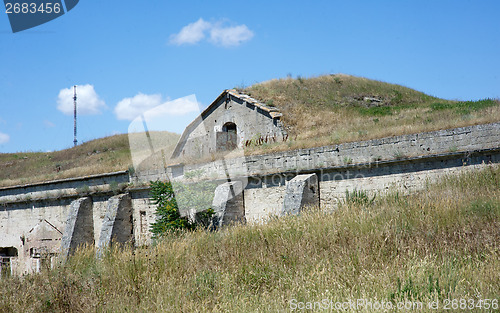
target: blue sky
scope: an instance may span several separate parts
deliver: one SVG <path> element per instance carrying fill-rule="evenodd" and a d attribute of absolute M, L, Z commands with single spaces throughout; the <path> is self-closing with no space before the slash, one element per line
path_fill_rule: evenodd
<path fill-rule="evenodd" d="M 0 152 L 35 151 L 50 151 L 71 147 L 73 140 L 73 121 L 71 113 L 71 86 L 79 85 L 79 106 L 78 138 L 80 142 L 118 133 L 126 133 L 133 118 L 141 111 L 178 98 L 194 95 L 202 108 L 212 102 L 223 90 L 289 75 L 306 77 L 334 73 L 344 73 L 404 85 L 432 95 L 449 99 L 470 100 L 485 98 L 500 98 L 500 1 L 403 1 L 233 1 L 229 2 L 215 1 L 102 1 L 80 0 L 79 4 L 68 13 L 50 22 L 22 32 L 12 33 L 5 10 L 0 13 Z"/>

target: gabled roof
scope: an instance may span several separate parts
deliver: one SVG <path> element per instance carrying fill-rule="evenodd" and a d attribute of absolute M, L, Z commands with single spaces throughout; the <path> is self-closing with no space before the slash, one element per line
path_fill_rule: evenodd
<path fill-rule="evenodd" d="M 196 128 L 216 105 L 223 99 L 231 96 L 241 100 L 245 103 L 250 105 L 257 109 L 266 112 L 273 119 L 280 119 L 282 115 L 277 108 L 271 108 L 267 106 L 255 99 L 247 95 L 238 93 L 235 89 L 226 89 L 194 120 L 186 127 L 181 136 L 172 154 L 172 158 L 179 156 L 181 147 L 181 143 L 185 142 L 189 133 Z"/>
<path fill-rule="evenodd" d="M 279 118 L 282 116 L 282 112 L 281 114 L 278 109 L 268 107 L 257 100 L 247 95 L 238 93 L 236 90 L 232 89 L 228 90 L 226 90 L 222 93 L 221 94 L 213 104 L 217 102 L 220 98 L 222 96 L 226 94 L 227 93 L 246 102 L 246 103 L 263 110 L 263 111 L 268 112 L 273 119 L 275 118 Z"/>

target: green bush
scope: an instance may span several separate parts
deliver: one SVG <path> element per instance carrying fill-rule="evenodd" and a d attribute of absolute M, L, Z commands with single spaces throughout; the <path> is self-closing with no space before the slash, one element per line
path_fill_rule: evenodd
<path fill-rule="evenodd" d="M 150 193 L 152 203 L 156 205 L 155 215 L 157 216 L 156 221 L 151 224 L 151 230 L 154 238 L 159 238 L 164 234 L 181 230 L 193 230 L 198 226 L 202 227 L 206 229 L 210 227 L 214 212 L 210 207 L 213 193 L 214 184 L 204 182 L 195 184 L 179 184 L 176 188 L 177 196 L 183 205 L 195 209 L 197 212 L 194 221 L 190 221 L 187 216 L 181 216 L 174 188 L 170 182 L 152 181 Z"/>
<path fill-rule="evenodd" d="M 499 100 L 489 99 L 481 99 L 483 100 L 473 101 L 449 102 L 437 102 L 431 104 L 431 109 L 434 111 L 446 110 L 451 109 L 455 110 L 458 114 L 468 114 L 473 111 L 476 111 L 490 107 L 495 106 L 499 104 Z"/>
<path fill-rule="evenodd" d="M 366 191 L 354 189 L 353 191 L 346 190 L 344 204 L 347 205 L 370 205 L 374 202 L 376 195 L 374 195 L 371 199 Z"/>
<path fill-rule="evenodd" d="M 157 206 L 155 214 L 157 216 L 156 221 L 151 224 L 151 231 L 156 239 L 157 238 L 168 232 L 185 229 L 193 229 L 193 226 L 186 217 L 181 217 L 171 182 L 154 181 L 156 182 L 151 182 L 151 189 L 150 191 L 152 203 Z"/>

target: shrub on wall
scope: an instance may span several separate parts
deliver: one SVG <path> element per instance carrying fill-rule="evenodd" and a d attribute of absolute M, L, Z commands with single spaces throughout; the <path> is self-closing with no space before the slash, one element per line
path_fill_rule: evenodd
<path fill-rule="evenodd" d="M 155 222 L 151 224 L 151 231 L 155 238 L 159 237 L 163 234 L 169 232 L 184 229 L 192 229 L 193 226 L 186 217 L 181 217 L 171 182 L 154 181 L 156 182 L 151 182 L 151 187 L 150 194 L 152 203 L 156 205 L 156 209 L 155 214 L 157 217 Z"/>
<path fill-rule="evenodd" d="M 188 203 L 194 205 L 194 209 L 200 210 L 199 202 L 204 202 L 205 206 L 201 212 L 197 213 L 194 221 L 189 220 L 187 216 L 181 216 L 178 204 L 172 184 L 168 180 L 167 182 L 157 181 L 152 181 L 150 193 L 152 203 L 157 206 L 155 213 L 156 217 L 156 221 L 151 224 L 151 230 L 154 238 L 158 238 L 167 233 L 182 230 L 192 230 L 199 226 L 206 228 L 211 227 L 211 222 L 214 212 L 210 207 L 206 207 L 207 202 L 212 204 L 205 199 L 200 200 L 199 189 L 195 190 L 188 185 L 177 186 L 183 190 L 179 194 L 181 203 Z M 205 192 L 202 194 L 206 195 L 209 194 Z"/>

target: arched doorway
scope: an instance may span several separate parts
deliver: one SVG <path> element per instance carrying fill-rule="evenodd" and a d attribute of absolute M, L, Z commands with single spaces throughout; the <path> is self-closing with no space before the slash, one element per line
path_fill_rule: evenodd
<path fill-rule="evenodd" d="M 237 125 L 232 122 L 226 122 L 222 128 L 222 132 L 217 132 L 216 145 L 216 151 L 229 151 L 233 150 L 237 148 Z"/>

